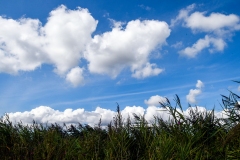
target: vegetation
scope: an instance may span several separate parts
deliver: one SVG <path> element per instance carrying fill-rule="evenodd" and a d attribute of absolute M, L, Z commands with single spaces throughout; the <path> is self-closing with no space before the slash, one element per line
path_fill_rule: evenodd
<path fill-rule="evenodd" d="M 111 123 L 104 130 L 101 125 L 101 119 L 97 127 L 92 127 L 88 125 L 83 125 L 79 124 L 75 126 L 61 126 L 57 124 L 45 125 L 34 122 L 30 125 L 24 125 L 20 122 L 14 125 L 7 117 L 0 119 L 0 159 L 11 159 L 18 160 L 26 159 L 30 160 L 34 159 L 58 160 L 63 159 L 98 160 L 153 160 L 182 159 L 191 160 L 198 159 L 240 159 L 240 116 L 239 112 L 240 108 L 238 101 L 240 98 L 237 94 L 230 92 L 229 96 L 222 95 L 223 106 L 229 118 L 216 118 L 214 115 L 214 109 L 209 112 L 200 112 L 196 109 L 192 109 L 188 118 L 179 111 L 183 109 L 177 95 L 175 99 L 176 104 L 174 108 L 167 98 L 165 103 L 160 103 L 161 107 L 165 108 L 173 118 L 165 121 L 160 117 L 154 117 L 155 121 L 152 123 L 147 122 L 144 117 L 134 114 L 134 120 L 132 123 L 129 117 L 125 122 L 121 114 L 119 106 L 117 106 L 117 114 Z"/>

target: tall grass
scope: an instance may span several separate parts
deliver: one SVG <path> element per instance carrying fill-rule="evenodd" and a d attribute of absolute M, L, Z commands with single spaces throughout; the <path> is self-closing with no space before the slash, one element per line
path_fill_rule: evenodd
<path fill-rule="evenodd" d="M 197 108 L 191 110 L 188 117 L 184 116 L 180 100 L 178 96 L 175 97 L 176 106 L 173 106 L 167 98 L 165 102 L 160 102 L 160 106 L 166 109 L 172 118 L 167 121 L 159 117 L 155 117 L 152 123 L 147 122 L 144 116 L 139 116 L 134 113 L 134 120 L 129 119 L 123 120 L 119 106 L 117 106 L 117 113 L 113 120 L 108 125 L 105 129 L 102 128 L 100 119 L 98 126 L 94 127 L 87 125 L 78 124 L 69 126 L 65 125 L 61 126 L 57 124 L 45 125 L 34 122 L 30 125 L 25 125 L 21 122 L 14 124 L 10 121 L 8 115 L 0 119 L 0 159 L 30 159 L 44 159 L 48 160 L 57 159 L 62 159 L 99 160 L 149 160 L 184 159 L 188 160 L 201 159 L 240 159 L 240 108 L 238 101 L 240 98 L 237 94 L 230 92 L 229 96 L 222 95 L 223 104 L 222 106 L 229 118 L 224 119 L 214 117 L 214 109 L 209 112 L 199 112 Z"/>

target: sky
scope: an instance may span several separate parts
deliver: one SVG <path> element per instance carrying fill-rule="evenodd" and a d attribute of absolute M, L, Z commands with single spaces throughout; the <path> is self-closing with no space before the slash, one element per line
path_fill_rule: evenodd
<path fill-rule="evenodd" d="M 74 123 L 79 122 L 92 125 L 97 124 L 100 118 L 106 124 L 113 119 L 118 103 L 125 117 L 132 113 L 144 114 L 149 121 L 153 115 L 166 116 L 166 112 L 162 112 L 159 104 L 166 96 L 175 107 L 174 97 L 176 94 L 180 97 L 184 112 L 187 112 L 189 104 L 193 107 L 198 105 L 203 110 L 210 110 L 214 108 L 221 114 L 221 94 L 228 95 L 230 90 L 240 95 L 240 85 L 231 80 L 240 80 L 239 52 L 240 36 L 240 13 L 238 0 L 230 0 L 226 1 L 218 0 L 207 1 L 203 0 L 195 1 L 163 1 L 153 0 L 149 1 L 125 0 L 118 1 L 106 0 L 73 0 L 69 1 L 65 0 L 21 0 L 17 1 L 11 0 L 6 1 L 0 0 L 0 115 L 7 113 L 13 121 L 22 121 L 29 124 L 33 119 L 42 123 Z"/>

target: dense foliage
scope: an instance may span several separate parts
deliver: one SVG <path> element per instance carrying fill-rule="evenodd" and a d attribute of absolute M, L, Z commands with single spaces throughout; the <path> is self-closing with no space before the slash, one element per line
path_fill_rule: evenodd
<path fill-rule="evenodd" d="M 173 108 L 168 98 L 165 103 L 160 103 L 161 107 L 165 108 L 173 118 L 165 122 L 161 117 L 155 117 L 154 123 L 147 122 L 145 118 L 134 114 L 135 119 L 132 123 L 129 117 L 125 122 L 121 114 L 119 106 L 117 106 L 117 114 L 111 123 L 104 130 L 101 125 L 101 119 L 97 127 L 92 127 L 88 125 L 83 125 L 79 124 L 75 126 L 61 126 L 57 124 L 45 125 L 34 122 L 30 125 L 24 125 L 20 122 L 14 125 L 7 117 L 0 119 L 0 159 L 12 159 L 16 160 L 29 159 L 46 159 L 50 160 L 55 159 L 75 159 L 86 160 L 90 159 L 109 160 L 148 160 L 187 159 L 191 160 L 198 159 L 240 159 L 240 107 L 238 102 L 240 98 L 237 94 L 230 92 L 229 96 L 222 95 L 223 106 L 229 118 L 224 119 L 214 117 L 214 109 L 209 112 L 200 112 L 196 109 L 192 109 L 188 118 L 181 113 L 182 107 L 177 95 L 175 99 L 177 105 Z"/>

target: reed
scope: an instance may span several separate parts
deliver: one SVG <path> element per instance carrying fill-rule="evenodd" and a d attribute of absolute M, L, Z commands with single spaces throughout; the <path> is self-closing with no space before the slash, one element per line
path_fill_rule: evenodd
<path fill-rule="evenodd" d="M 222 95 L 223 102 L 222 106 L 229 118 L 223 119 L 214 117 L 214 108 L 209 112 L 200 112 L 196 109 L 191 109 L 189 117 L 183 116 L 181 103 L 179 98 L 176 94 L 174 107 L 167 98 L 164 103 L 160 103 L 160 106 L 166 109 L 173 118 L 166 121 L 159 117 L 154 117 L 154 123 L 147 122 L 145 118 L 134 114 L 134 118 L 132 121 L 129 117 L 125 122 L 122 117 L 119 105 L 117 107 L 117 113 L 113 120 L 108 125 L 105 129 L 101 126 L 101 119 L 97 127 L 93 127 L 81 124 L 68 126 L 66 125 L 51 124 L 49 125 L 39 124 L 34 121 L 29 125 L 25 125 L 21 122 L 14 124 L 10 121 L 7 115 L 0 119 L 0 159 L 12 159 L 16 160 L 25 159 L 33 160 L 38 159 L 44 159 L 49 160 L 56 159 L 105 160 L 150 160 L 183 159 L 189 160 L 200 159 L 240 159 L 240 115 L 238 102 L 240 98 L 237 94 L 230 92 L 229 96 Z"/>

